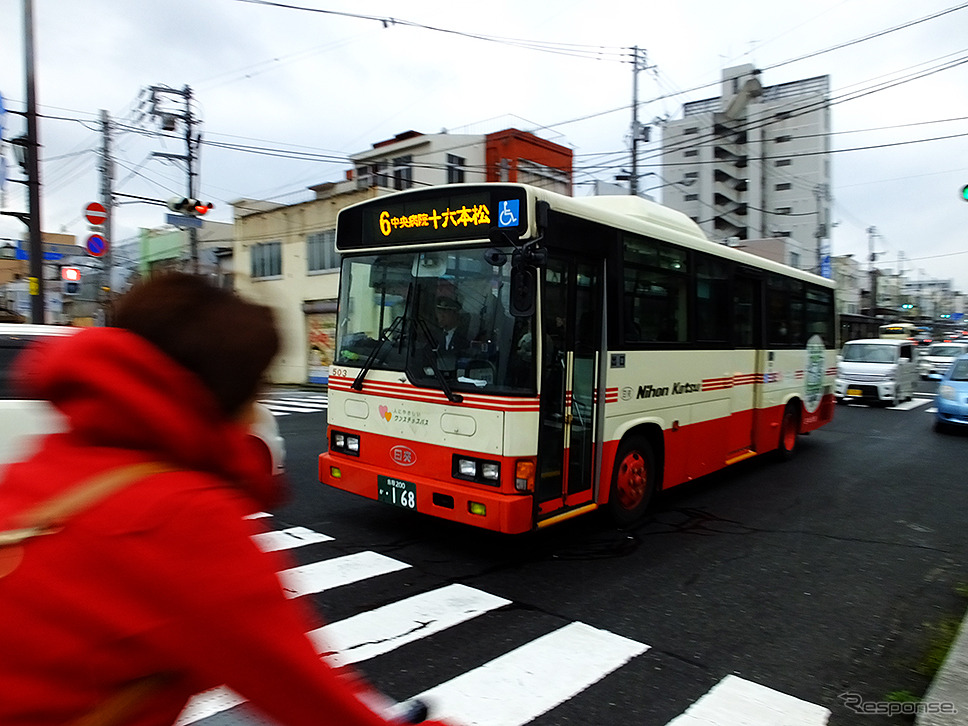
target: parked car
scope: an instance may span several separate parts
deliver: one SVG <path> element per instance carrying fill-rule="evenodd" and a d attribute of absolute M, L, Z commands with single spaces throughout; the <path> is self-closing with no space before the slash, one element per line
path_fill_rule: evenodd
<path fill-rule="evenodd" d="M 64 430 L 65 423 L 62 417 L 45 402 L 18 398 L 9 381 L 9 371 L 14 360 L 25 347 L 42 338 L 57 335 L 66 335 L 75 332 L 76 328 L 58 326 L 3 323 L 0 327 L 0 465 L 25 458 L 30 455 L 40 435 Z"/>
<path fill-rule="evenodd" d="M 41 436 L 66 430 L 66 422 L 61 414 L 46 402 L 20 398 L 10 385 L 9 374 L 13 362 L 23 349 L 42 338 L 73 334 L 80 329 L 67 326 L 0 323 L 0 466 L 27 458 L 32 452 Z M 266 448 L 266 460 L 276 474 L 284 473 L 285 466 L 285 443 L 279 431 L 275 418 L 263 404 L 256 404 L 254 420 L 251 426 L 251 433 L 263 442 Z"/>
<path fill-rule="evenodd" d="M 915 345 L 908 339 L 870 338 L 846 342 L 839 357 L 835 387 L 835 396 L 838 403 L 850 398 L 873 403 L 887 402 L 893 405 L 912 398 L 917 380 Z"/>
<path fill-rule="evenodd" d="M 922 379 L 937 378 L 943 375 L 948 369 L 954 359 L 968 352 L 968 341 L 964 342 L 936 343 L 931 345 L 924 352 L 919 352 L 917 361 L 919 374 Z"/>
<path fill-rule="evenodd" d="M 968 355 L 963 355 L 954 360 L 939 382 L 936 400 L 935 431 L 943 431 L 958 427 L 968 427 Z"/>

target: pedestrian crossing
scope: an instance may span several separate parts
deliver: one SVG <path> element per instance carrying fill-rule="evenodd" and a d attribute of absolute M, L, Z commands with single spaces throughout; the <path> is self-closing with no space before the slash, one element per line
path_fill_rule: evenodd
<path fill-rule="evenodd" d="M 315 413 L 328 409 L 328 397 L 326 393 L 306 391 L 294 391 L 292 392 L 279 392 L 259 400 L 274 416 L 279 417 L 297 413 Z"/>
<path fill-rule="evenodd" d="M 583 622 L 566 622 L 471 669 L 410 696 L 429 703 L 432 718 L 470 726 L 525 726 L 636 660 L 650 649 L 649 645 Z M 513 605 L 512 601 L 468 585 L 451 583 L 409 596 L 322 626 L 307 634 L 320 655 L 336 667 L 358 664 L 414 644 L 425 638 L 456 629 L 490 613 L 498 613 Z M 732 675 L 728 675 L 666 726 L 773 726 L 779 722 L 793 726 L 824 726 L 831 715 L 827 709 Z M 304 597 L 407 570 L 412 565 L 377 552 L 364 551 L 311 561 L 278 573 L 287 597 Z M 239 708 L 245 699 L 223 686 L 193 697 L 176 725 L 227 723 L 252 723 Z M 294 550 L 312 545 L 325 554 L 325 545 L 335 538 L 303 527 L 275 527 L 271 515 L 260 513 L 269 530 L 252 538 L 262 551 Z M 548 668 L 553 669 L 554 678 L 548 678 Z"/>

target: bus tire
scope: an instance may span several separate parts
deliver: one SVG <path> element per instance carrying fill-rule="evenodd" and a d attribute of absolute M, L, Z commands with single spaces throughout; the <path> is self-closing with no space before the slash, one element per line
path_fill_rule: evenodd
<path fill-rule="evenodd" d="M 613 520 L 620 525 L 630 524 L 642 516 L 649 504 L 656 487 L 656 472 L 655 459 L 652 447 L 645 437 L 634 435 L 623 440 L 617 452 L 613 472 L 608 505 L 609 512 Z"/>
<path fill-rule="evenodd" d="M 798 410 L 794 404 L 790 403 L 785 408 L 780 422 L 779 439 L 777 449 L 778 458 L 785 461 L 793 458 L 796 452 L 800 419 Z"/>

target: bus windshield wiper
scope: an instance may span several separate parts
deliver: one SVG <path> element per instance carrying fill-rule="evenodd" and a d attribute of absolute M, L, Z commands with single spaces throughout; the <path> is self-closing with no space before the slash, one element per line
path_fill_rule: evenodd
<path fill-rule="evenodd" d="M 372 367 L 377 357 L 383 349 L 385 345 L 391 338 L 395 331 L 402 328 L 406 316 L 402 315 L 397 317 L 389 327 L 385 329 L 381 335 L 379 340 L 367 358 L 351 386 L 354 390 L 361 391 L 363 387 L 363 381 L 369 371 Z"/>

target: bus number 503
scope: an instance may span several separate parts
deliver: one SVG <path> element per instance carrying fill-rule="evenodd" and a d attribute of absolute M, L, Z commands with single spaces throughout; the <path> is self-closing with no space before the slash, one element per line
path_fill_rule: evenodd
<path fill-rule="evenodd" d="M 416 484 L 402 480 L 378 475 L 378 500 L 393 505 L 409 509 L 416 510 Z"/>

